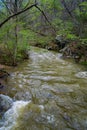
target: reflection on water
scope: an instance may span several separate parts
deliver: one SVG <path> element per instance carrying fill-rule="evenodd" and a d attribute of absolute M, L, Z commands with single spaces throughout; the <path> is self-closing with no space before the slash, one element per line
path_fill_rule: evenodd
<path fill-rule="evenodd" d="M 13 72 L 10 79 L 8 81 L 8 95 L 12 98 L 14 99 L 14 103 L 11 109 L 8 110 L 5 114 L 2 121 L 3 122 L 0 130 L 87 130 L 87 78 L 86 76 L 82 78 L 79 76 L 77 76 L 83 69 L 79 66 L 75 64 L 68 61 L 65 61 L 61 59 L 60 58 L 61 55 L 53 52 L 49 52 L 45 50 L 36 48 L 32 48 L 32 51 L 30 51 L 30 60 L 23 63 L 18 67 L 11 71 Z"/>

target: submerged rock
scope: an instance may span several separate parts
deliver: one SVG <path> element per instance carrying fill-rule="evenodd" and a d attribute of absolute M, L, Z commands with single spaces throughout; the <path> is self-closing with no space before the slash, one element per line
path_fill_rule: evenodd
<path fill-rule="evenodd" d="M 0 95 L 0 113 L 1 115 L 5 113 L 3 112 L 5 112 L 12 106 L 13 102 L 13 100 L 8 96 L 1 94 Z"/>
<path fill-rule="evenodd" d="M 0 89 L 3 89 L 4 87 L 5 86 L 0 83 Z"/>
<path fill-rule="evenodd" d="M 87 71 L 83 71 L 85 72 L 78 72 L 76 75 L 76 77 L 83 78 L 87 78 Z"/>

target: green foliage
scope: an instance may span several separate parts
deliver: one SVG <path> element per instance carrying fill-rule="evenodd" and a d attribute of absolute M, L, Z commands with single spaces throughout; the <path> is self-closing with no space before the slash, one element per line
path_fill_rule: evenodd
<path fill-rule="evenodd" d="M 81 65 L 85 65 L 83 66 L 87 67 L 87 62 L 83 61 L 85 62 L 81 62 Z"/>
<path fill-rule="evenodd" d="M 87 39 L 80 39 L 81 43 L 81 44 L 86 45 L 87 45 Z"/>
<path fill-rule="evenodd" d="M 73 40 L 77 39 L 77 36 L 75 34 L 71 34 L 69 32 L 66 37 L 67 39 L 72 40 Z"/>
<path fill-rule="evenodd" d="M 85 22 L 87 22 L 87 2 L 82 2 L 79 6 L 75 11 L 76 16 L 78 20 Z"/>
<path fill-rule="evenodd" d="M 79 5 L 82 9 L 83 12 L 86 12 L 87 10 L 87 2 L 85 2 L 87 1 L 83 2 Z"/>
<path fill-rule="evenodd" d="M 37 43 L 41 45 L 41 47 L 47 47 L 45 46 L 49 44 L 48 43 L 52 41 L 52 40 L 51 36 L 47 37 L 43 37 L 37 36 L 36 39 Z"/>
<path fill-rule="evenodd" d="M 60 34 L 65 36 L 67 38 L 65 39 L 74 40 L 78 38 L 73 32 L 73 26 L 74 26 L 72 22 L 68 21 L 67 22 L 63 22 L 63 21 L 59 19 L 57 22 L 58 30 L 57 34 L 60 35 Z M 59 23 L 58 24 L 58 22 L 59 22 Z"/>
<path fill-rule="evenodd" d="M 72 0 L 66 0 L 66 6 L 69 7 L 68 9 L 70 10 L 70 5 L 72 9 L 72 11 L 71 12 L 73 16 L 74 20 L 73 18 L 72 20 L 70 16 L 69 18 L 69 14 L 66 9 L 62 5 L 60 0 L 39 0 L 38 3 L 39 8 L 44 11 L 46 17 L 44 17 L 42 13 L 36 8 L 35 7 L 24 13 L 14 18 L 13 18 L 3 26 L 4 27 L 0 29 L 0 44 L 4 43 L 3 44 L 5 47 L 7 55 L 4 54 L 4 58 L 6 61 L 10 58 L 7 58 L 7 56 L 11 55 L 11 59 L 17 61 L 18 61 L 24 58 L 28 49 L 29 49 L 29 44 L 31 45 L 35 45 L 39 46 L 44 47 L 49 43 L 53 43 L 51 42 L 54 38 L 54 37 L 56 34 L 65 36 L 65 38 L 71 40 L 75 40 L 79 38 L 81 38 L 81 43 L 86 44 L 87 44 L 87 38 L 86 40 L 87 34 L 87 2 L 81 2 L 79 1 L 80 4 L 72 8 L 71 3 L 73 4 Z M 10 14 L 5 5 L 0 1 L 0 20 L 2 21 Z M 22 10 L 24 8 L 29 6 L 35 2 L 34 0 L 24 0 L 22 1 L 17 1 L 18 7 L 18 11 Z M 11 12 L 11 14 L 15 13 L 15 8 L 14 4 L 8 7 Z M 47 36 L 43 36 L 39 34 L 41 33 L 42 34 L 48 35 Z M 55 32 L 53 28 L 55 28 L 56 32 L 55 34 Z M 48 18 L 48 22 L 47 20 Z"/>
<path fill-rule="evenodd" d="M 29 30 L 28 31 L 28 35 L 29 33 L 28 39 L 28 43 L 30 43 L 30 45 L 36 45 L 40 47 L 45 47 L 51 40 L 52 42 L 53 37 L 52 39 L 52 36 L 42 36 L 39 34 L 33 31 Z"/>
<path fill-rule="evenodd" d="M 25 50 L 27 48 L 28 44 L 28 39 L 29 35 L 30 35 L 28 30 L 20 30 L 19 33 L 19 43 L 21 44 L 17 44 L 22 48 L 22 46 Z M 24 43 L 25 43 L 25 44 L 24 45 Z"/>
<path fill-rule="evenodd" d="M 23 29 L 20 25 L 20 23 L 17 24 L 18 27 L 19 25 L 20 31 L 17 32 L 17 43 L 16 43 L 16 39 L 14 33 L 15 35 L 15 28 L 16 24 L 11 22 L 11 24 L 9 23 L 4 26 L 0 31 L 1 31 L 0 36 L 0 43 L 3 44 L 4 48 L 2 52 L 2 56 L 1 56 L 3 60 L 3 62 L 4 62 L 11 65 L 12 63 L 13 65 L 14 53 L 15 50 L 13 49 L 16 49 L 16 61 L 14 62 L 17 62 L 25 58 L 28 58 L 27 51 L 29 49 L 28 38 L 29 34 L 27 30 L 23 30 Z M 16 48 L 14 48 L 15 46 L 16 45 Z M 23 25 L 22 23 L 21 25 Z"/>

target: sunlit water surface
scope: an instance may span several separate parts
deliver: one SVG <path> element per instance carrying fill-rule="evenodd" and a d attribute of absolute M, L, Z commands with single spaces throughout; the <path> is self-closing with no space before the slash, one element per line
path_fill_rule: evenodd
<path fill-rule="evenodd" d="M 11 77 L 9 78 L 7 83 L 8 89 L 7 95 L 9 95 L 14 101 L 13 106 L 5 113 L 2 122 L 1 120 L 0 130 L 87 130 L 87 76 L 84 77 L 84 76 L 78 73 L 85 71 L 81 66 L 77 65 L 76 64 L 69 61 L 66 61 L 60 58 L 61 54 L 56 53 L 54 52 L 50 52 L 43 49 L 36 48 L 32 48 L 30 52 L 30 60 L 26 61 L 16 68 L 12 68 L 11 73 L 12 71 Z"/>

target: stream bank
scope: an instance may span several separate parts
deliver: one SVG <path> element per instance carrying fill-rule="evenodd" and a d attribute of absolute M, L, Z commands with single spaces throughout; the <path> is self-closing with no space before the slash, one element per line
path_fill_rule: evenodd
<path fill-rule="evenodd" d="M 37 43 L 29 44 L 40 48 L 45 48 L 45 49 L 58 52 L 63 54 L 63 55 L 62 57 L 66 59 L 66 58 L 68 59 L 72 59 L 77 63 L 87 66 L 87 43 L 84 42 L 79 39 L 71 40 L 72 39 L 67 39 L 65 36 L 61 35 L 57 35 L 55 38 L 46 44 L 44 43 L 45 44 L 39 43 Z"/>

